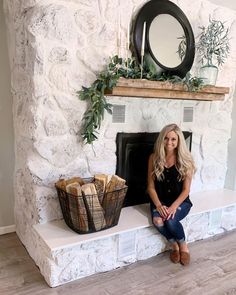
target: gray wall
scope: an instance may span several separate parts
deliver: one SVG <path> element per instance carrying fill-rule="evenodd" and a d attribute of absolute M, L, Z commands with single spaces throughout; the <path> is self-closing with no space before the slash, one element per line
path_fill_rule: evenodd
<path fill-rule="evenodd" d="M 2 0 L 0 2 L 0 71 L 0 228 L 7 226 L 14 225 L 14 216 L 13 209 L 14 205 L 13 184 L 14 156 L 14 144 L 12 107 L 12 98 L 10 92 L 10 74 L 7 51 L 6 32 L 6 27 L 4 22 L 3 5 Z"/>

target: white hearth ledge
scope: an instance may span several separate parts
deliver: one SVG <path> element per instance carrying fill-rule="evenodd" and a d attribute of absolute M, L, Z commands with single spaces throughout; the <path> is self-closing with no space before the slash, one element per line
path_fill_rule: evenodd
<path fill-rule="evenodd" d="M 150 216 L 149 205 L 146 204 L 128 207 L 122 209 L 118 225 L 106 230 L 94 233 L 86 234 L 78 234 L 73 231 L 65 224 L 64 220 L 53 221 L 48 223 L 35 225 L 34 227 L 37 232 L 51 250 L 58 250 L 62 248 L 70 247 L 82 243 L 96 240 L 118 234 L 121 234 L 130 231 L 141 229 L 147 227 L 152 226 Z M 194 205 L 191 210 L 190 215 L 199 214 L 230 206 L 231 205 L 236 205 L 236 192 L 231 190 L 223 189 L 221 190 L 195 193 L 191 195 L 191 199 Z"/>
<path fill-rule="evenodd" d="M 60 220 L 49 222 L 45 224 L 38 224 L 34 226 L 35 229 L 51 250 L 57 250 L 68 247 L 74 246 L 81 243 L 92 241 L 110 236 L 151 226 L 150 213 L 148 204 L 134 206 L 123 208 L 121 212 L 120 219 L 118 225 L 106 230 L 94 233 L 80 235 L 73 231 L 65 224 L 64 220 Z M 220 190 L 195 193 L 191 195 L 191 199 L 194 205 L 191 210 L 190 215 L 200 214 L 202 213 L 224 208 L 232 205 L 236 205 L 236 192 L 225 189 Z"/>
<path fill-rule="evenodd" d="M 63 220 L 54 221 L 43 224 L 34 225 L 35 246 L 34 251 L 29 252 L 39 267 L 41 272 L 50 287 L 54 287 L 84 277 L 97 273 L 107 271 L 133 263 L 137 261 L 147 259 L 167 250 L 167 244 L 151 223 L 148 204 L 122 208 L 120 219 L 118 225 L 109 229 L 95 233 L 80 235 L 69 229 Z M 191 199 L 194 205 L 189 215 L 184 219 L 183 224 L 185 229 L 188 243 L 210 237 L 236 228 L 236 191 L 223 189 L 191 194 Z"/>
<path fill-rule="evenodd" d="M 123 208 L 121 212 L 120 219 L 118 225 L 108 229 L 94 233 L 80 235 L 76 233 L 67 226 L 64 220 L 59 220 L 50 222 L 43 224 L 38 224 L 33 227 L 51 250 L 58 250 L 62 248 L 74 246 L 81 243 L 92 241 L 110 236 L 144 228 L 152 225 L 150 220 L 149 205 L 147 204 L 146 204 Z M 224 189 L 212 191 L 195 193 L 191 195 L 191 199 L 194 205 L 189 215 L 193 215 L 224 208 L 232 205 L 236 205 L 236 192 L 231 190 Z"/>
<path fill-rule="evenodd" d="M 62 248 L 74 246 L 80 243 L 89 242 L 96 240 L 114 235 L 147 227 L 151 225 L 148 217 L 149 215 L 149 204 L 144 204 L 142 205 L 127 207 L 122 209 L 118 225 L 111 228 L 94 233 L 84 234 L 78 234 L 69 228 L 63 220 L 54 221 L 43 224 L 39 224 L 34 226 L 35 229 L 46 243 L 48 247 L 52 250 L 57 250 Z"/>

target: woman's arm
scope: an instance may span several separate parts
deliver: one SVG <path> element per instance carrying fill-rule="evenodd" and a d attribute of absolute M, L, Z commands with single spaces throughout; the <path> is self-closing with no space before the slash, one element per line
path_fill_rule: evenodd
<path fill-rule="evenodd" d="M 181 194 L 178 197 L 172 204 L 168 209 L 168 218 L 166 219 L 174 218 L 175 214 L 175 213 L 177 209 L 188 196 L 190 191 L 191 182 L 192 180 L 192 176 L 187 176 L 183 182 L 183 186 Z"/>
<path fill-rule="evenodd" d="M 156 207 L 157 210 L 165 219 L 168 215 L 167 207 L 162 205 L 159 199 L 155 188 L 153 172 L 154 171 L 153 162 L 153 154 L 151 154 L 149 158 L 148 165 L 148 183 L 147 190 L 149 195 L 153 202 Z"/>

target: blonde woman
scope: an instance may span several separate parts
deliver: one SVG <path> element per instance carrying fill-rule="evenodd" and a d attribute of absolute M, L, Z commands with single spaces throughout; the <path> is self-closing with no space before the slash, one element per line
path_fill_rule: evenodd
<path fill-rule="evenodd" d="M 156 141 L 153 154 L 150 155 L 148 165 L 148 191 L 151 201 L 151 208 L 153 223 L 157 229 L 170 243 L 172 249 L 170 253 L 170 259 L 174 264 L 179 262 L 183 265 L 188 265 L 190 261 L 190 256 L 187 244 L 185 240 L 185 235 L 183 227 L 180 221 L 187 216 L 192 206 L 189 196 L 190 187 L 193 175 L 196 169 L 193 159 L 188 149 L 182 132 L 176 124 L 171 124 L 164 127 L 161 131 Z"/>

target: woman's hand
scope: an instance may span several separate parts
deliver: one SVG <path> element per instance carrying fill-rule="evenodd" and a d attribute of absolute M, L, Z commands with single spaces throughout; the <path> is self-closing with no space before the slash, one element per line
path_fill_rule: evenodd
<path fill-rule="evenodd" d="M 166 219 L 169 220 L 169 219 L 173 219 L 175 215 L 176 211 L 178 207 L 173 205 L 173 203 L 168 209 L 168 215 Z"/>
<path fill-rule="evenodd" d="M 164 205 L 161 205 L 156 207 L 157 210 L 164 219 L 168 219 L 167 218 L 169 214 L 168 209 L 169 208 Z"/>

